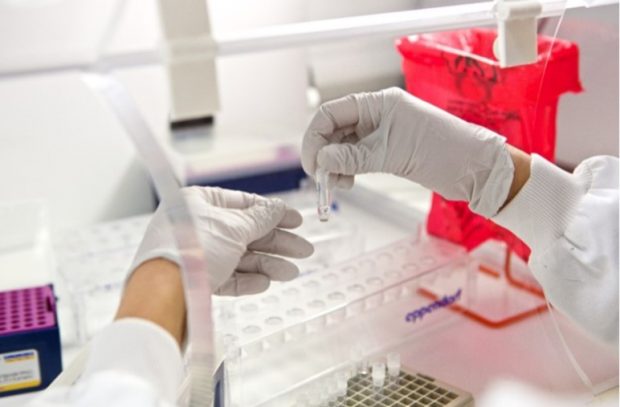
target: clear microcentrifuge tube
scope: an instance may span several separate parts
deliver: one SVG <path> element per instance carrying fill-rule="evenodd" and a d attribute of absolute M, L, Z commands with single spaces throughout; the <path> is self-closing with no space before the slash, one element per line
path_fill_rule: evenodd
<path fill-rule="evenodd" d="M 320 222 L 325 222 L 329 220 L 330 211 L 331 199 L 328 182 L 329 178 L 329 173 L 321 168 L 317 168 L 315 175 L 315 181 L 317 193 L 317 210 Z"/>
<path fill-rule="evenodd" d="M 327 387 L 328 395 L 328 400 L 330 404 L 335 403 L 337 402 L 338 398 L 338 390 L 337 386 L 336 377 L 335 376 L 328 379 Z"/>
<path fill-rule="evenodd" d="M 400 354 L 396 352 L 391 352 L 386 355 L 387 362 L 388 378 L 390 386 L 397 386 L 399 381 L 400 369 L 401 367 Z"/>
<path fill-rule="evenodd" d="M 393 379 L 398 377 L 400 373 L 401 363 L 400 358 L 400 354 L 396 352 L 392 352 L 387 354 L 386 358 L 387 360 L 387 367 L 389 376 Z"/>
<path fill-rule="evenodd" d="M 385 372 L 385 364 L 382 362 L 377 362 L 372 364 L 372 380 L 375 391 L 380 392 L 384 386 L 386 373 Z"/>
<path fill-rule="evenodd" d="M 347 381 L 356 375 L 357 375 L 357 370 L 356 366 L 355 361 L 349 361 L 345 366 L 342 371 L 342 375 L 346 381 Z"/>
<path fill-rule="evenodd" d="M 310 403 L 309 403 L 311 407 L 319 407 L 322 405 L 321 394 L 321 389 L 318 385 L 314 385 L 310 390 Z"/>
<path fill-rule="evenodd" d="M 324 381 L 320 384 L 319 391 L 320 391 L 319 395 L 320 405 L 324 406 L 328 404 L 330 400 L 329 399 L 330 394 L 329 393 L 329 383 L 328 381 Z"/>
<path fill-rule="evenodd" d="M 348 387 L 348 372 L 340 372 L 340 373 L 336 375 L 336 380 L 337 394 L 339 401 L 343 401 L 346 396 Z"/>
<path fill-rule="evenodd" d="M 309 407 L 310 405 L 310 398 L 308 394 L 307 393 L 303 393 L 298 395 L 297 400 L 296 406 L 301 407 Z"/>
<path fill-rule="evenodd" d="M 362 358 L 359 364 L 359 374 L 364 375 L 368 374 L 369 372 L 369 363 L 368 359 L 364 358 Z"/>

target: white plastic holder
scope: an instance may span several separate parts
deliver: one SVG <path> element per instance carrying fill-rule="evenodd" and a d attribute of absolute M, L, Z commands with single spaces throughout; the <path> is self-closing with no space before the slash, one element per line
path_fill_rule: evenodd
<path fill-rule="evenodd" d="M 495 55 L 499 62 L 500 67 L 504 68 L 533 63 L 537 60 L 537 20 L 542 12 L 542 4 L 537 0 L 496 0 L 495 9 L 497 21 L 497 31 L 498 35 L 495 41 L 493 50 Z"/>
<path fill-rule="evenodd" d="M 158 3 L 163 35 L 162 41 L 163 57 L 166 65 L 167 75 L 170 90 L 171 108 L 170 114 L 173 122 L 197 119 L 211 116 L 219 110 L 219 104 L 215 55 L 215 42 L 212 37 L 207 0 L 159 0 Z"/>

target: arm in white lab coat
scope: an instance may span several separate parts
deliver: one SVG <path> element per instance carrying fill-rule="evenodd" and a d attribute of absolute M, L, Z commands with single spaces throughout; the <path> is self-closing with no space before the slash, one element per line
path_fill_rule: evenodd
<path fill-rule="evenodd" d="M 618 201 L 618 158 L 605 156 L 591 158 L 580 164 L 571 175 L 536 155 L 532 155 L 529 179 L 515 196 L 492 220 L 512 231 L 527 243 L 531 249 L 530 268 L 544 289 L 549 300 L 553 305 L 595 336 L 609 343 L 618 344 Z"/>
<path fill-rule="evenodd" d="M 136 318 L 129 318 L 115 321 L 94 337 L 91 344 L 87 364 L 81 377 L 74 386 L 49 389 L 29 404 L 29 407 L 85 406 L 92 407 L 170 407 L 176 405 L 177 393 L 184 376 L 183 360 L 177 343 L 170 333 L 150 321 Z"/>
<path fill-rule="evenodd" d="M 185 326 L 185 306 L 180 271 L 178 265 L 163 259 L 155 259 L 144 263 L 136 269 L 127 283 L 117 316 L 117 320 L 96 335 L 91 342 L 85 370 L 74 386 L 49 389 L 33 402 L 31 407 L 68 406 L 108 407 L 112 406 L 129 407 L 159 407 L 176 405 L 177 393 L 184 376 L 184 366 L 179 344 L 183 341 Z"/>

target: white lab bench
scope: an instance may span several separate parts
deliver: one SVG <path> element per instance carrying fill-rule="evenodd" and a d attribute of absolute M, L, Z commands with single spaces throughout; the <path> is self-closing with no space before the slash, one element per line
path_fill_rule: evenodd
<path fill-rule="evenodd" d="M 75 226 L 125 217 L 146 212 L 152 209 L 153 201 L 144 173 L 136 164 L 130 144 L 116 121 L 81 84 L 77 72 L 0 82 L 0 109 L 4 117 L 0 124 L 0 137 L 6 136 L 11 149 L 0 149 L 0 170 L 7 178 L 1 182 L 3 189 L 0 199 L 9 199 L 37 188 L 48 188 L 51 198 L 52 214 L 73 220 Z M 460 318 L 455 336 L 428 336 L 415 343 L 415 349 L 428 349 L 427 360 L 409 359 L 407 343 L 400 347 L 404 364 L 435 366 L 437 371 L 428 372 L 479 395 L 506 365 L 543 384 L 545 373 L 542 350 L 528 347 L 527 339 L 544 329 L 538 319 L 528 319 L 500 330 L 492 331 L 464 317 Z M 384 210 L 390 217 L 397 217 L 411 206 L 411 218 L 423 218 L 424 210 L 428 208 L 429 192 L 392 177 L 371 176 L 359 179 L 360 186 L 371 187 L 382 195 L 395 197 L 402 202 L 373 201 L 374 207 L 344 206 L 342 211 L 364 227 L 368 249 L 379 247 L 411 233 L 410 222 L 392 223 L 376 211 Z M 124 72 L 119 75 L 131 90 L 147 120 L 162 140 L 166 140 L 167 109 L 162 71 L 157 68 L 140 68 Z M 53 162 L 67 162 L 75 167 L 75 179 L 59 181 L 55 172 L 43 173 L 34 165 L 19 167 L 30 176 L 15 176 L 13 170 L 17 164 L 10 156 L 31 157 L 35 162 L 37 157 L 27 154 L 32 145 L 24 134 L 49 134 L 50 146 L 38 146 L 38 153 L 54 146 Z M 298 145 L 302 128 L 274 128 L 263 122 L 253 126 L 253 148 L 264 147 L 265 151 L 281 145 Z M 219 127 L 213 154 L 202 156 L 204 160 L 235 152 L 248 137 L 248 124 L 238 125 L 232 119 Z M 106 157 L 126 160 L 127 174 L 114 172 L 96 171 L 97 184 L 83 183 L 83 196 L 77 197 L 62 186 L 84 181 L 84 168 L 93 169 L 93 156 L 105 165 Z M 554 392 L 570 394 L 581 387 L 577 376 L 567 370 L 563 388 L 552 388 Z M 82 137 L 92 138 L 91 150 L 72 151 L 71 142 Z M 0 406 L 22 406 L 29 396 L 0 399 Z M 19 272 L 1 275 L 3 287 L 18 285 Z M 443 351 L 441 360 L 450 359 L 450 365 L 434 363 L 435 348 Z M 75 349 L 65 348 L 65 365 L 69 364 Z M 299 365 L 283 364 L 278 374 L 285 374 L 287 369 L 298 369 Z M 603 397 L 618 400 L 617 389 Z M 201 156 L 191 156 L 192 162 L 201 163 Z M 124 175 L 127 182 L 118 185 L 118 179 Z M 82 206 L 96 209 L 90 212 L 81 211 Z M 258 382 L 269 377 L 257 377 Z M 377 202 L 388 205 L 382 208 Z M 472 369 L 478 373 L 472 376 Z M 65 224 L 52 227 L 69 226 Z"/>

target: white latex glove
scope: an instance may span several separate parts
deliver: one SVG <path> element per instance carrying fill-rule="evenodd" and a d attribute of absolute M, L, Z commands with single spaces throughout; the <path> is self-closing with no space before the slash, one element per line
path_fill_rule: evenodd
<path fill-rule="evenodd" d="M 509 153 L 505 147 L 505 138 L 487 129 L 464 121 L 397 88 L 391 88 L 377 92 L 355 94 L 323 104 L 311 122 L 305 134 L 302 149 L 302 166 L 309 175 L 314 176 L 317 166 L 331 173 L 330 183 L 348 189 L 353 185 L 353 175 L 372 172 L 385 172 L 409 179 L 437 192 L 447 199 L 468 202 L 473 211 L 487 217 L 495 215 L 506 200 L 513 177 L 514 167 Z"/>
<path fill-rule="evenodd" d="M 313 246 L 304 239 L 283 229 L 295 228 L 301 225 L 302 218 L 299 212 L 287 207 L 280 199 L 268 199 L 257 195 L 217 188 L 201 187 L 191 187 L 181 190 L 193 216 L 198 235 L 204 248 L 211 285 L 213 292 L 222 295 L 239 295 L 259 293 L 267 289 L 271 281 L 287 281 L 295 278 L 299 273 L 298 268 L 292 263 L 278 256 L 305 258 L 313 253 Z M 161 257 L 179 264 L 179 257 L 163 205 L 160 205 L 150 223 L 134 260 L 132 270 L 147 260 Z"/>

